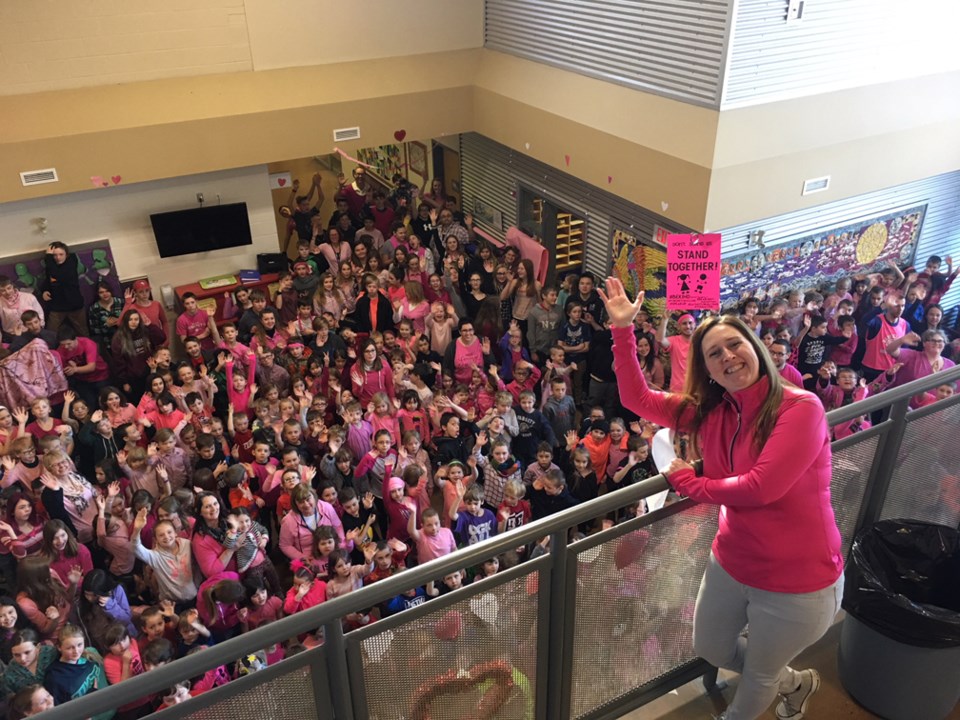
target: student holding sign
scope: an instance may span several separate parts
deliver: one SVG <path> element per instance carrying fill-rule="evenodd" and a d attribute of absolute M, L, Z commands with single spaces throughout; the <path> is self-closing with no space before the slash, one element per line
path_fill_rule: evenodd
<path fill-rule="evenodd" d="M 603 298 L 613 329 L 615 362 L 623 406 L 654 423 L 688 432 L 703 461 L 702 476 L 684 461 L 675 458 L 665 473 L 675 490 L 697 501 L 722 505 L 719 527 L 698 596 L 694 621 L 694 651 L 709 662 L 742 674 L 735 697 L 723 716 L 727 720 L 758 718 L 780 693 L 777 718 L 800 720 L 820 682 L 816 670 L 794 671 L 787 663 L 826 632 L 840 606 L 843 584 L 841 540 L 830 501 L 831 455 L 829 432 L 822 405 L 812 393 L 784 384 L 764 346 L 741 320 L 727 315 L 708 319 L 698 327 L 691 339 L 687 368 L 689 395 L 653 391 L 647 387 L 637 358 L 633 322 L 643 301 L 643 292 L 631 303 L 618 279 L 608 278 Z M 741 636 L 745 627 L 749 627 L 749 638 Z"/>

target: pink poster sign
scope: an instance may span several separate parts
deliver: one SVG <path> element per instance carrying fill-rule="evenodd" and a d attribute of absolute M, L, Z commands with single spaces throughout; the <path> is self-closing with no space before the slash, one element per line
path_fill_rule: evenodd
<path fill-rule="evenodd" d="M 667 281 L 666 304 L 668 310 L 718 310 L 720 303 L 721 234 L 670 234 L 667 238 Z"/>

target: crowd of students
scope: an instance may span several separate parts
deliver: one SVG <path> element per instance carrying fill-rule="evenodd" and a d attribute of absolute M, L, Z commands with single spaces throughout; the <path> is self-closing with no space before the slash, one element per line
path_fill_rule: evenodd
<path fill-rule="evenodd" d="M 402 185 L 392 195 L 371 190 L 361 166 L 350 183 L 341 177 L 333 216 L 322 220 L 319 176 L 308 195 L 291 196 L 289 237 L 297 237 L 297 257 L 272 294 L 240 288 L 224 298 L 226 320 L 217 323 L 188 292 L 173 324 L 141 280 L 122 298 L 106 283 L 91 307 L 78 306 L 69 248 L 51 244 L 40 299 L 0 277 L 0 320 L 8 354 L 31 348 L 54 354 L 69 389 L 22 406 L 0 407 L 4 510 L 0 524 L 0 692 L 13 719 L 31 715 L 404 570 L 656 474 L 649 448 L 656 426 L 623 410 L 614 374 L 611 332 L 591 273 L 567 275 L 560 286 L 541 287 L 532 263 L 510 247 L 501 252 L 480 239 L 438 182 L 423 195 Z M 938 303 L 957 273 L 932 257 L 923 272 L 891 268 L 872 276 L 844 278 L 828 289 L 746 298 L 733 310 L 757 333 L 787 380 L 816 391 L 829 409 L 953 365 Z M 691 312 L 664 318 L 637 317 L 638 355 L 649 386 L 682 392 L 690 338 L 699 320 Z M 547 549 L 539 543 L 446 575 L 371 609 L 342 618 L 346 629 L 358 628 L 490 576 Z M 160 694 L 115 710 L 118 718 L 137 718 L 322 642 L 317 633 L 301 636 Z M 643 512 L 643 503 L 576 528 L 584 534 Z M 914 401 L 920 406 L 954 392 L 946 385 Z M 869 425 L 863 417 L 837 430 L 838 437 Z"/>

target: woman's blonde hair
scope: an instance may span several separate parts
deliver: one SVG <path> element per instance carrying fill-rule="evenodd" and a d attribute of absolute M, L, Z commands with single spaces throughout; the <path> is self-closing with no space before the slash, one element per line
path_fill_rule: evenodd
<path fill-rule="evenodd" d="M 44 454 L 42 459 L 45 470 L 52 471 L 56 464 L 65 460 L 70 460 L 69 456 L 62 450 L 53 450 Z"/>
<path fill-rule="evenodd" d="M 729 314 L 709 318 L 698 326 L 693 335 L 689 352 L 683 402 L 678 412 L 678 420 L 693 410 L 690 431 L 695 452 L 699 457 L 699 431 L 708 414 L 722 403 L 725 392 L 724 388 L 712 380 L 707 369 L 703 350 L 704 338 L 714 328 L 723 324 L 737 330 L 753 348 L 758 358 L 760 378 L 766 377 L 769 382 L 768 391 L 752 429 L 754 447 L 759 450 L 765 444 L 775 425 L 783 394 L 781 378 L 765 346 L 743 321 Z"/>

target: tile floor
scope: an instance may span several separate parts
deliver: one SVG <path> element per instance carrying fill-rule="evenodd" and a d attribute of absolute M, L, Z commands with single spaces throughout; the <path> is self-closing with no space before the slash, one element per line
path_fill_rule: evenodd
<path fill-rule="evenodd" d="M 807 720 L 870 720 L 879 717 L 860 706 L 845 692 L 838 678 L 837 658 L 840 624 L 837 624 L 817 643 L 802 654 L 795 665 L 799 667 L 813 667 L 819 671 L 823 683 L 820 690 L 815 696 L 806 715 Z M 621 720 L 709 720 L 720 713 L 726 706 L 726 702 L 732 698 L 736 685 L 737 675 L 720 672 L 720 691 L 707 695 L 699 681 L 688 684 L 678 689 L 677 694 L 666 695 L 649 704 L 623 716 Z M 958 705 L 946 720 L 960 720 L 960 705 Z M 774 705 L 762 716 L 763 720 L 775 720 Z M 931 720 L 919 717 L 915 720 Z"/>

